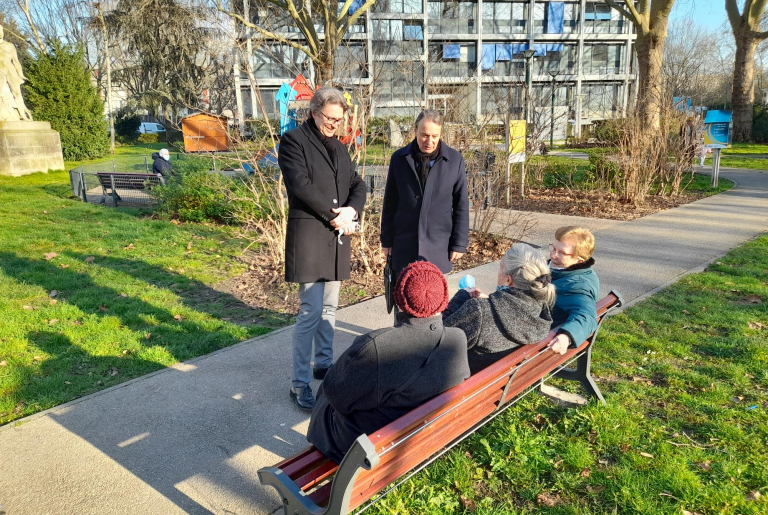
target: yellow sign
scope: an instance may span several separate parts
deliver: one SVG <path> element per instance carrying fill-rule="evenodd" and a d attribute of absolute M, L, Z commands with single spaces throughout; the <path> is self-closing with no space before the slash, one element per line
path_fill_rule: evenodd
<path fill-rule="evenodd" d="M 508 146 L 509 162 L 512 163 L 525 162 L 526 132 L 526 120 L 510 120 L 508 132 L 509 136 Z"/>

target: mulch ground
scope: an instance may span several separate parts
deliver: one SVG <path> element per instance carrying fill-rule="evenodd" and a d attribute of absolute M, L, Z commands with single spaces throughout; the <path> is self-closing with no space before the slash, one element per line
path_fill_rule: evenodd
<path fill-rule="evenodd" d="M 649 196 L 643 206 L 637 207 L 623 202 L 613 194 L 599 191 L 581 191 L 564 189 L 530 188 L 524 201 L 516 200 L 513 205 L 513 209 L 528 211 L 617 220 L 630 220 L 695 201 L 705 195 L 689 194 L 674 197 L 663 197 Z M 298 285 L 285 282 L 282 269 L 276 268 L 265 255 L 253 251 L 242 258 L 248 265 L 248 270 L 242 275 L 219 284 L 216 289 L 230 294 L 255 310 L 267 310 L 293 317 L 298 311 Z M 384 261 L 380 258 L 378 232 L 379 221 L 376 212 L 367 216 L 366 231 L 366 247 L 361 249 L 361 235 L 353 235 L 353 250 L 351 279 L 342 282 L 339 303 L 340 307 L 350 305 L 383 294 L 383 280 L 382 276 Z M 506 238 L 486 236 L 472 232 L 470 236 L 470 243 L 467 254 L 453 265 L 455 273 L 499 259 L 512 243 Z"/>

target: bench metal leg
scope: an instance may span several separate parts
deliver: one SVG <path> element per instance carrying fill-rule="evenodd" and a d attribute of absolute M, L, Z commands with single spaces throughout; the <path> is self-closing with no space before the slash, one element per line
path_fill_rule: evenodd
<path fill-rule="evenodd" d="M 577 358 L 576 368 L 572 369 L 563 369 L 559 371 L 554 375 L 559 378 L 578 381 L 589 395 L 598 399 L 601 403 L 605 404 L 605 400 L 590 372 L 591 362 L 592 345 L 591 342 L 586 351 Z"/>
<path fill-rule="evenodd" d="M 348 515 L 348 509 L 355 481 L 362 468 L 369 470 L 377 465 L 379 461 L 379 457 L 376 453 L 373 445 L 366 435 L 361 435 L 354 443 L 343 459 L 333 480 L 328 505 L 324 508 L 317 505 L 280 469 L 275 467 L 270 467 L 259 470 L 258 474 L 262 484 L 274 487 L 278 492 L 282 499 L 285 515 Z"/>

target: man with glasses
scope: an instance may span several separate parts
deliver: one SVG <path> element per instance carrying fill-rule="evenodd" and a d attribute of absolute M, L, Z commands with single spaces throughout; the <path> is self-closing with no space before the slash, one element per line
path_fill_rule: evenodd
<path fill-rule="evenodd" d="M 599 280 L 592 267 L 595 261 L 592 257 L 595 246 L 594 236 L 589 229 L 575 226 L 567 226 L 557 229 L 554 243 L 550 244 L 550 265 L 552 281 L 556 290 L 556 302 L 552 312 L 553 326 L 560 326 L 558 333 L 551 346 L 552 351 L 563 355 L 571 344 L 578 345 L 597 329 L 596 304 L 599 292 Z"/>
<path fill-rule="evenodd" d="M 356 221 L 364 206 L 366 198 L 365 184 L 355 171 L 346 147 L 336 137 L 337 130 L 344 118 L 347 104 L 342 92 L 332 87 L 324 87 L 315 92 L 310 102 L 310 118 L 299 127 L 283 134 L 279 148 L 278 163 L 284 179 L 289 201 L 285 254 L 285 281 L 299 283 L 300 308 L 293 334 L 293 372 L 290 398 L 300 409 L 311 410 L 316 402 L 310 386 L 311 377 L 322 380 L 333 361 L 333 341 L 335 325 L 335 313 L 338 303 L 340 281 L 350 278 L 351 248 L 349 234 L 356 230 Z M 314 342 L 314 370 L 309 372 Z"/>

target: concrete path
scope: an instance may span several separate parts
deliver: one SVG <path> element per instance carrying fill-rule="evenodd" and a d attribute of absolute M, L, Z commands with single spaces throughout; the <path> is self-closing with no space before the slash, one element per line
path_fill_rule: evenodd
<path fill-rule="evenodd" d="M 279 507 L 275 493 L 259 484 L 256 471 L 306 447 L 307 414 L 292 407 L 288 399 L 291 327 L 120 385 L 0 428 L 0 513 L 11 515 L 61 515 L 270 514 Z M 768 173 L 723 169 L 722 176 L 738 181 L 737 187 L 724 194 L 630 222 L 622 222 L 536 214 L 538 225 L 525 239 L 541 246 L 551 241 L 555 227 L 576 222 L 594 229 L 597 239 L 596 266 L 604 293 L 617 288 L 628 302 L 638 299 L 690 272 L 698 270 L 732 248 L 768 229 Z M 343 351 L 358 334 L 391 324 L 391 316 L 386 314 L 382 297 L 340 310 L 337 324 L 336 353 Z M 480 287 L 493 289 L 498 265 L 491 263 L 471 270 Z M 459 278 L 457 273 L 449 281 L 454 291 Z"/>

